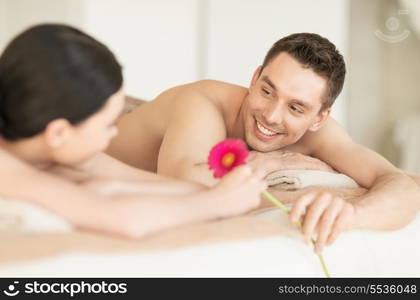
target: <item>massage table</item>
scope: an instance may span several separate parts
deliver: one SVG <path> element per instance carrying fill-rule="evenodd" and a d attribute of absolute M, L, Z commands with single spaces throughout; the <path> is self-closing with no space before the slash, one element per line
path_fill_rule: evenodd
<path fill-rule="evenodd" d="M 76 230 L 62 219 L 41 208 L 22 201 L 2 199 L 0 203 L 0 277 L 7 277 L 324 277 L 320 263 L 311 246 L 304 243 L 300 232 L 288 222 L 286 214 L 273 206 L 246 215 L 205 222 L 183 225 L 136 240 L 125 239 L 94 232 Z M 323 256 L 332 277 L 420 277 L 420 215 L 408 225 L 401 230 L 391 231 L 352 230 L 342 233 L 334 244 L 324 249 Z M 297 195 L 296 186 L 292 186 L 292 190 L 287 192 L 291 199 Z M 334 184 L 348 189 L 349 181 L 345 182 L 339 180 Z M 311 188 L 303 179 L 300 183 L 299 190 Z M 294 172 L 290 172 L 282 178 L 289 181 L 288 186 L 295 181 L 287 179 Z M 276 174 L 271 179 L 278 182 L 282 175 Z M 320 174 L 324 176 L 335 176 L 330 174 Z M 312 171 L 303 171 L 306 175 Z"/>

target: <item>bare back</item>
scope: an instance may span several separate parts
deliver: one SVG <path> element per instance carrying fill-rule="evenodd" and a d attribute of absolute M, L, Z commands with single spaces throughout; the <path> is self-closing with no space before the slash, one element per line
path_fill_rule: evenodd
<path fill-rule="evenodd" d="M 166 132 L 173 122 L 175 107 L 178 106 L 185 107 L 191 103 L 187 102 L 193 97 L 200 101 L 209 101 L 214 104 L 216 110 L 225 123 L 227 134 L 229 137 L 231 124 L 234 123 L 239 111 L 241 103 L 247 92 L 246 88 L 222 82 L 210 80 L 205 80 L 175 87 L 164 92 L 152 101 L 143 104 L 135 109 L 131 112 L 122 116 L 118 121 L 119 135 L 114 138 L 106 152 L 112 156 L 132 166 L 157 173 L 158 158 L 161 145 Z M 204 114 L 207 112 L 199 111 L 196 114 Z"/>

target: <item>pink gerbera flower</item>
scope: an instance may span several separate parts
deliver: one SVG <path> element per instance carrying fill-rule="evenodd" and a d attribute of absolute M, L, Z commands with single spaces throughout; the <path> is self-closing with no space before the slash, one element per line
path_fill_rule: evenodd
<path fill-rule="evenodd" d="M 246 159 L 249 154 L 246 144 L 242 140 L 238 139 L 227 139 L 215 145 L 210 152 L 208 159 L 209 168 L 214 171 L 213 176 L 216 178 L 220 178 L 231 171 L 234 167 L 241 165 L 246 164 Z"/>

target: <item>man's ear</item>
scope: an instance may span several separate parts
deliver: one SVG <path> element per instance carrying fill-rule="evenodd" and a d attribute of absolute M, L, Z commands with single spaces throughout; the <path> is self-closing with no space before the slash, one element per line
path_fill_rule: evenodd
<path fill-rule="evenodd" d="M 260 66 L 254 71 L 253 76 L 251 81 L 250 88 L 252 88 L 256 83 L 256 82 L 261 74 L 262 70 L 262 66 Z"/>
<path fill-rule="evenodd" d="M 316 122 L 310 126 L 309 131 L 315 132 L 316 131 L 317 131 L 324 125 L 328 118 L 330 114 L 331 110 L 331 108 L 328 108 L 323 110 L 319 113 L 318 114 Z"/>
<path fill-rule="evenodd" d="M 70 132 L 71 128 L 71 124 L 65 119 L 58 119 L 51 121 L 47 126 L 44 133 L 45 140 L 48 146 L 52 147 L 53 148 L 57 148 L 64 144 L 65 140 L 68 136 Z"/>

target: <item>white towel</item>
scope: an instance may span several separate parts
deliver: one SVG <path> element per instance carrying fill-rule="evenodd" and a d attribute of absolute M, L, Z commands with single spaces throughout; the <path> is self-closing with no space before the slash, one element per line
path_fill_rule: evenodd
<path fill-rule="evenodd" d="M 0 232 L 69 232 L 73 230 L 72 225 L 64 219 L 45 209 L 37 205 L 25 201 L 9 199 L 0 199 Z"/>
<path fill-rule="evenodd" d="M 272 187 L 284 190 L 294 190 L 304 188 L 310 186 L 324 186 L 342 188 L 355 188 L 360 187 L 354 180 L 347 176 L 343 174 L 314 170 L 281 170 L 269 174 L 266 179 L 270 187 Z"/>

